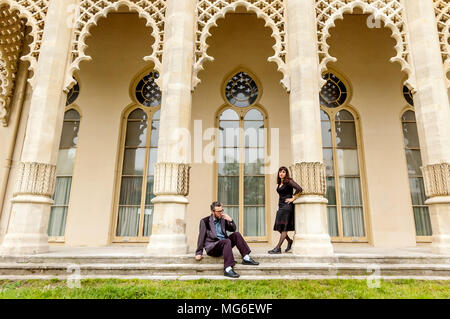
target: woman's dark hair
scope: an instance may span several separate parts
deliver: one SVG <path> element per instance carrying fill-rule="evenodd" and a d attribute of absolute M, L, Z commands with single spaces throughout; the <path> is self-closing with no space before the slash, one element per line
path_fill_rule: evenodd
<path fill-rule="evenodd" d="M 277 183 L 278 185 L 281 184 L 281 177 L 280 179 L 279 174 L 281 171 L 285 171 L 286 172 L 285 181 L 289 181 L 291 179 L 289 173 L 289 171 L 287 167 L 282 166 L 282 167 L 279 168 L 277 175 Z"/>

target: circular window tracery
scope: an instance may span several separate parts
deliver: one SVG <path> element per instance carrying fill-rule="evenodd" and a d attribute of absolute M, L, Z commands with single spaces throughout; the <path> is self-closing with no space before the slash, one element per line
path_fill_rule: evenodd
<path fill-rule="evenodd" d="M 409 89 L 406 85 L 404 86 L 403 87 L 403 95 L 406 101 L 412 106 L 414 106 L 414 104 L 413 95 L 411 89 Z"/>
<path fill-rule="evenodd" d="M 235 106 L 240 107 L 247 107 L 255 103 L 258 97 L 259 91 L 256 82 L 245 72 L 239 72 L 230 79 L 225 88 L 225 96 L 229 103 Z"/>
<path fill-rule="evenodd" d="M 162 96 L 161 91 L 159 87 L 156 83 L 155 80 L 159 78 L 159 73 L 155 71 L 152 71 L 141 79 L 138 84 L 136 88 L 136 97 L 139 103 L 145 106 L 150 107 L 155 107 L 160 105 Z"/>
<path fill-rule="evenodd" d="M 70 90 L 67 95 L 66 106 L 68 106 L 74 103 L 78 97 L 80 92 L 80 88 L 78 82 L 76 82 L 76 83 Z"/>
<path fill-rule="evenodd" d="M 322 87 L 320 94 L 320 103 L 325 106 L 331 108 L 335 108 L 340 106 L 344 104 L 348 97 L 348 93 L 347 89 L 345 85 L 337 76 L 332 73 L 326 73 L 322 78 L 328 82 Z"/>

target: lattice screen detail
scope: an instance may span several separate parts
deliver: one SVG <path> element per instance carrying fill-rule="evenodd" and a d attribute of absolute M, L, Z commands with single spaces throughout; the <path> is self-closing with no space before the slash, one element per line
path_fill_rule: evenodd
<path fill-rule="evenodd" d="M 75 84 L 73 77 L 74 70 L 79 70 L 80 61 L 92 59 L 85 54 L 86 45 L 85 41 L 90 34 L 90 28 L 97 23 L 100 18 L 106 17 L 108 13 L 113 12 L 118 10 L 120 6 L 126 6 L 131 11 L 137 12 L 141 18 L 145 18 L 148 26 L 152 27 L 152 34 L 154 41 L 151 54 L 145 57 L 144 60 L 153 62 L 157 71 L 161 72 L 161 68 L 164 39 L 164 21 L 167 4 L 165 0 L 81 0 L 75 24 L 75 33 L 72 48 L 72 62 L 66 80 L 65 85 L 66 89 Z"/>
<path fill-rule="evenodd" d="M 435 10 L 437 21 L 437 25 L 438 29 L 441 48 L 443 62 L 444 64 L 444 70 L 446 74 L 450 72 L 450 18 L 450 1 L 446 0 L 434 0 Z M 450 88 L 450 79 L 447 78 L 447 87 Z"/>
<path fill-rule="evenodd" d="M 34 74 L 39 56 L 42 39 L 49 0 L 0 0 L 0 102 L 0 118 L 4 126 L 8 126 L 8 121 L 10 110 L 10 103 L 14 85 L 14 80 L 16 75 L 19 58 L 30 62 L 30 69 L 33 73 L 33 77 L 29 81 L 34 87 Z M 21 50 L 23 45 L 25 25 L 30 26 L 30 34 L 31 40 L 29 53 L 25 56 L 21 57 Z"/>
<path fill-rule="evenodd" d="M 326 41 L 330 36 L 330 29 L 335 26 L 336 19 L 343 19 L 344 13 L 352 13 L 355 8 L 360 8 L 364 13 L 371 14 L 373 19 L 370 21 L 374 24 L 368 27 L 378 27 L 380 21 L 384 21 L 385 27 L 392 29 L 392 36 L 397 42 L 395 48 L 397 53 L 395 57 L 391 58 L 391 62 L 397 62 L 401 64 L 402 70 L 409 76 L 405 84 L 409 85 L 411 88 L 415 88 L 415 82 L 413 70 L 410 63 L 410 53 L 408 41 L 408 35 L 406 23 L 406 16 L 404 8 L 400 0 L 316 0 L 316 13 L 318 25 L 318 38 L 320 67 L 321 73 L 325 71 L 329 62 L 335 62 L 336 58 L 332 57 L 329 52 L 329 46 Z"/>
<path fill-rule="evenodd" d="M 198 78 L 198 74 L 203 68 L 204 61 L 212 61 L 215 59 L 207 54 L 208 45 L 205 40 L 211 35 L 209 32 L 210 28 L 217 25 L 217 20 L 224 18 L 226 13 L 235 11 L 238 6 L 244 6 L 248 11 L 256 13 L 258 18 L 262 18 L 273 31 L 272 36 L 275 40 L 274 50 L 275 54 L 267 59 L 278 64 L 278 69 L 284 76 L 281 82 L 284 87 L 289 91 L 289 81 L 288 70 L 286 64 L 286 39 L 285 6 L 283 0 L 198 0 L 197 7 L 197 23 L 195 53 L 195 60 L 192 84 L 193 88 L 202 81 Z"/>

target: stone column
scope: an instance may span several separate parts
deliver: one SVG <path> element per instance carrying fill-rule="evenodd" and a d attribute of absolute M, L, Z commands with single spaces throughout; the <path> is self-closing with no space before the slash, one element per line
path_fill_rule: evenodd
<path fill-rule="evenodd" d="M 161 81 L 162 98 L 160 128 L 158 151 L 158 158 L 155 168 L 154 192 L 156 196 L 152 201 L 154 205 L 154 212 L 152 232 L 147 250 L 150 255 L 171 255 L 186 254 L 188 250 L 186 233 L 185 218 L 188 202 L 189 183 L 190 141 L 189 131 L 191 119 L 191 86 L 195 39 L 196 6 L 197 0 L 168 0 L 165 21 L 165 33 Z"/>
<path fill-rule="evenodd" d="M 328 231 L 326 210 L 327 200 L 324 196 L 326 191 L 325 165 L 323 163 L 319 96 L 320 88 L 320 81 L 317 39 L 317 29 L 314 0 L 287 0 L 288 64 L 291 84 L 290 101 L 291 149 L 294 164 L 291 168 L 294 180 L 300 184 L 304 190 L 303 195 L 295 201 L 295 214 L 296 232 L 293 250 L 293 254 L 329 256 L 333 254 L 333 249 Z"/>
<path fill-rule="evenodd" d="M 433 233 L 432 240 L 432 251 L 436 253 L 450 254 L 450 108 L 442 59 L 438 36 L 437 24 L 432 0 L 409 0 L 403 2 L 407 13 L 410 47 L 412 59 L 415 68 L 416 90 L 414 97 L 415 110 L 423 164 L 422 168 L 427 198 L 426 203 L 429 207 Z"/>
<path fill-rule="evenodd" d="M 66 96 L 63 90 L 67 62 L 71 51 L 70 47 L 72 38 L 71 7 L 76 4 L 78 0 L 50 0 L 49 5 L 38 64 L 36 70 L 35 86 L 32 94 L 30 110 L 25 139 L 18 171 L 16 185 L 12 201 L 12 210 L 7 232 L 0 249 L 1 255 L 16 255 L 42 253 L 49 250 L 47 231 L 48 222 L 56 178 L 56 164 L 63 121 L 65 100 Z"/>

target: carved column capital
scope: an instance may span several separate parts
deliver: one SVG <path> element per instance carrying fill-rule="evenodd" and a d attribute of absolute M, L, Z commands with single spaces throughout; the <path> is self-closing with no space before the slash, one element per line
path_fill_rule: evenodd
<path fill-rule="evenodd" d="M 53 195 L 55 189 L 56 177 L 56 165 L 32 162 L 21 162 L 19 165 L 14 196 L 21 195 L 36 195 L 50 197 Z"/>
<path fill-rule="evenodd" d="M 304 162 L 300 163 L 296 163 L 290 167 L 294 179 L 303 189 L 302 195 L 320 195 L 324 196 L 326 192 L 326 173 L 325 171 L 326 165 L 322 163 L 318 162 Z"/>
<path fill-rule="evenodd" d="M 445 196 L 450 196 L 450 163 L 442 163 L 438 164 L 429 165 L 422 167 L 422 169 L 424 180 L 426 196 L 428 197 Z"/>
<path fill-rule="evenodd" d="M 155 163 L 154 186 L 154 194 L 158 196 L 159 195 L 178 195 L 187 196 L 189 193 L 189 184 L 190 168 L 191 168 L 188 164 L 180 163 Z"/>

